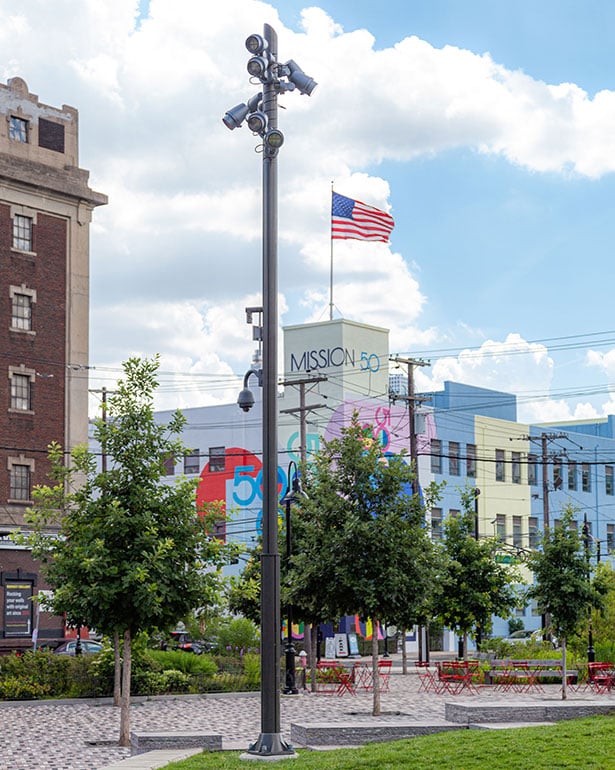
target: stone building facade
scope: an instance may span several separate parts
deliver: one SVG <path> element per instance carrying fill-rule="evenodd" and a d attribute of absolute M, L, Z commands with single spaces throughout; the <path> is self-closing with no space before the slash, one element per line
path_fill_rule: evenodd
<path fill-rule="evenodd" d="M 33 486 L 47 481 L 48 464 L 45 450 L 53 440 L 67 449 L 87 441 L 87 390 L 89 291 L 89 228 L 94 208 L 107 203 L 106 196 L 91 190 L 88 184 L 89 173 L 78 166 L 78 110 L 65 105 L 58 109 L 41 103 L 20 77 L 0 86 L 0 508 L 0 610 L 2 619 L 0 650 L 31 648 L 38 626 L 40 639 L 63 635 L 62 620 L 39 612 L 30 598 L 44 588 L 39 571 L 27 550 L 13 545 L 7 533 L 24 527 L 24 514 L 30 502 Z"/>

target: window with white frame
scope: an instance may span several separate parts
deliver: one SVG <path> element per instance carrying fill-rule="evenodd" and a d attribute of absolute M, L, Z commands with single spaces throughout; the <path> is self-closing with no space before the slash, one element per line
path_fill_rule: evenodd
<path fill-rule="evenodd" d="M 528 454 L 528 485 L 536 485 L 538 477 L 538 460 L 536 454 Z"/>
<path fill-rule="evenodd" d="M 521 483 L 521 453 L 514 451 L 512 454 L 511 473 L 512 483 L 519 484 Z"/>
<path fill-rule="evenodd" d="M 23 283 L 21 286 L 9 286 L 9 296 L 11 304 L 11 330 L 31 332 L 33 328 L 32 316 L 33 304 L 36 303 L 36 290 L 27 288 Z"/>
<path fill-rule="evenodd" d="M 522 547 L 522 517 L 518 515 L 513 515 L 512 520 L 512 531 L 513 545 L 516 547 Z"/>
<path fill-rule="evenodd" d="M 443 532 L 442 527 L 442 508 L 431 508 L 431 536 L 432 540 L 441 540 Z"/>
<path fill-rule="evenodd" d="M 9 374 L 10 380 L 10 410 L 29 412 L 32 410 L 32 386 L 33 374 L 24 373 L 24 370 L 16 371 L 10 370 Z"/>
<path fill-rule="evenodd" d="M 33 217 L 18 214 L 13 215 L 13 248 L 22 251 L 33 252 Z"/>
<path fill-rule="evenodd" d="M 497 514 L 496 517 L 495 528 L 496 526 L 496 538 L 501 541 L 506 541 L 506 514 Z"/>
<path fill-rule="evenodd" d="M 577 491 L 577 463 L 574 461 L 568 461 L 568 489 L 572 491 Z"/>
<path fill-rule="evenodd" d="M 495 477 L 496 481 L 505 481 L 505 455 L 504 450 L 496 449 L 495 452 Z"/>
<path fill-rule="evenodd" d="M 22 143 L 28 143 L 28 120 L 20 117 L 11 115 L 9 118 L 9 139 Z"/>
<path fill-rule="evenodd" d="M 8 458 L 9 484 L 9 499 L 13 501 L 22 502 L 29 502 L 31 499 L 32 476 L 34 471 L 34 461 L 21 455 L 17 458 Z"/>
<path fill-rule="evenodd" d="M 529 548 L 533 549 L 538 547 L 539 541 L 539 537 L 538 518 L 533 516 L 528 518 L 528 534 Z"/>
<path fill-rule="evenodd" d="M 615 494 L 613 466 L 611 465 L 605 465 L 605 494 L 611 496 Z"/>
<path fill-rule="evenodd" d="M 460 467 L 459 458 L 460 446 L 458 442 L 449 441 L 449 474 L 453 476 L 460 476 Z"/>
<path fill-rule="evenodd" d="M 442 441 L 435 439 L 431 439 L 430 444 L 430 460 L 431 464 L 430 468 L 432 473 L 437 474 L 442 473 Z"/>
<path fill-rule="evenodd" d="M 584 462 L 581 467 L 582 492 L 591 492 L 591 484 L 590 465 Z"/>
<path fill-rule="evenodd" d="M 615 550 L 615 524 L 607 524 L 606 539 L 607 552 L 610 554 Z"/>

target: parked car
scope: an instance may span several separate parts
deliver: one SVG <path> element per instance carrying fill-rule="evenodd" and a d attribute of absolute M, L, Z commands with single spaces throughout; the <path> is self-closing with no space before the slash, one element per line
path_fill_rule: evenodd
<path fill-rule="evenodd" d="M 195 654 L 200 654 L 205 651 L 204 645 L 197 641 L 191 639 L 188 633 L 184 631 L 175 631 L 170 634 L 172 641 L 172 646 L 176 649 Z"/>
<path fill-rule="evenodd" d="M 523 644 L 531 641 L 542 642 L 543 640 L 542 630 L 533 630 L 523 629 L 514 632 L 503 639 L 504 642 L 516 644 Z M 558 648 L 558 641 L 556 637 L 552 637 L 551 642 L 554 648 Z"/>
<path fill-rule="evenodd" d="M 76 656 L 77 641 L 75 638 L 61 643 L 53 650 L 54 654 Z M 104 646 L 99 642 L 92 640 L 81 640 L 81 652 L 85 655 L 95 654 L 101 652 Z"/>

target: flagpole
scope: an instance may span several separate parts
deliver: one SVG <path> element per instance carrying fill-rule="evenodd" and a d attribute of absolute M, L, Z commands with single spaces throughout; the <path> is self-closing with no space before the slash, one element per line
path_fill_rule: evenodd
<path fill-rule="evenodd" d="M 330 297 L 330 316 L 329 320 L 332 321 L 333 319 L 333 230 L 332 215 L 333 193 L 333 180 L 331 183 L 331 203 L 330 226 Z"/>

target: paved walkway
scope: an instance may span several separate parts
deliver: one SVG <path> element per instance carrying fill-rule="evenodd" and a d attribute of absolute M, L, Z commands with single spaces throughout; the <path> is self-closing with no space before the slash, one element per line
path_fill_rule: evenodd
<path fill-rule="evenodd" d="M 71 702 L 0 703 L 0 770 L 102 770 L 131 755 L 130 750 L 116 747 L 119 730 L 119 711 L 108 702 L 70 701 Z M 222 734 L 225 748 L 244 749 L 260 735 L 260 695 L 225 695 L 169 697 L 136 702 L 131 710 L 131 728 L 146 731 L 199 731 Z M 372 693 L 360 693 L 356 697 L 315 694 L 281 697 L 281 731 L 290 740 L 290 723 L 300 721 L 371 721 Z M 443 720 L 444 706 L 453 696 L 418 693 L 418 678 L 413 670 L 404 677 L 397 667 L 391 679 L 390 692 L 382 694 L 382 710 L 388 720 Z M 508 696 L 511 705 L 561 699 L 561 687 L 553 685 L 545 687 L 546 693 Z M 569 702 L 599 698 L 615 704 L 615 694 L 599 696 L 589 693 L 569 693 Z M 503 701 L 502 693 L 482 689 L 472 700 Z"/>

